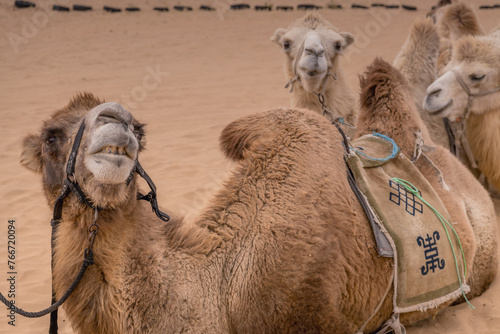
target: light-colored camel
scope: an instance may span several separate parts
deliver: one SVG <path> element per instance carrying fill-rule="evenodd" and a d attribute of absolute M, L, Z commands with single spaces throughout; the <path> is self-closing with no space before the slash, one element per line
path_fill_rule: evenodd
<path fill-rule="evenodd" d="M 416 107 L 422 119 L 425 124 L 434 143 L 441 145 L 449 149 L 449 139 L 442 119 L 437 117 L 433 117 L 424 110 L 422 103 L 425 97 L 428 86 L 438 78 L 436 65 L 440 47 L 440 42 L 436 27 L 430 18 L 415 20 L 411 28 L 407 39 L 393 62 L 393 66 L 401 72 L 411 86 Z"/>
<path fill-rule="evenodd" d="M 446 72 L 428 88 L 424 106 L 431 114 L 446 117 L 453 121 L 460 120 L 465 123 L 465 134 L 479 169 L 496 189 L 500 189 L 500 132 L 500 39 L 494 34 L 490 36 L 466 36 L 457 41 L 453 46 L 452 57 L 446 68 Z"/>
<path fill-rule="evenodd" d="M 434 12 L 429 14 L 435 22 L 435 25 L 430 18 L 416 20 L 410 30 L 408 38 L 392 64 L 404 75 L 412 87 L 416 105 L 422 119 L 426 125 L 434 143 L 449 148 L 450 144 L 447 132 L 441 117 L 434 117 L 425 111 L 422 104 L 426 95 L 427 88 L 437 79 L 451 58 L 452 43 L 463 36 L 472 35 L 483 35 L 477 15 L 468 3 L 445 1 L 440 1 Z M 459 152 L 460 159 L 464 164 L 467 160 L 463 152 Z"/>
<path fill-rule="evenodd" d="M 221 146 L 227 156 L 239 162 L 236 169 L 201 217 L 190 224 L 175 216 L 167 224 L 159 220 L 144 201 L 137 201 L 138 186 L 134 178 L 127 186 L 126 180 L 141 147 L 144 127 L 117 103 L 102 103 L 90 94 L 78 96 L 44 123 L 40 133 L 30 135 L 24 140 L 21 161 L 24 166 L 41 174 L 43 187 L 50 205 L 60 193 L 65 173 L 65 164 L 77 130 L 83 119 L 86 125 L 76 162 L 75 177 L 91 201 L 101 208 L 97 221 L 100 227 L 93 247 L 95 262 L 64 306 L 76 332 L 82 333 L 251 333 L 310 332 L 353 333 L 368 319 L 382 299 L 391 274 L 392 260 L 378 256 L 369 224 L 347 181 L 340 134 L 325 118 L 307 110 L 279 109 L 242 118 L 227 126 L 221 136 Z M 445 155 L 435 160 L 444 171 L 453 170 L 455 177 L 448 182 L 453 191 L 444 195 L 443 201 L 452 206 L 450 210 L 471 267 L 467 277 L 474 294 L 479 294 L 489 285 L 496 270 L 495 231 L 490 228 L 495 221 L 492 205 L 484 191 L 456 162 Z M 79 271 L 82 254 L 88 242 L 88 227 L 92 222 L 92 211 L 70 194 L 64 203 L 63 216 L 57 233 L 54 260 L 54 285 L 59 298 Z M 391 315 L 393 298 L 389 295 L 365 330 L 374 331 Z M 430 316 L 431 312 L 416 312 L 404 316 L 407 323 Z M 412 118 L 405 116 L 401 128 Z M 365 95 L 365 101 L 377 101 Z"/>
<path fill-rule="evenodd" d="M 312 12 L 297 20 L 286 29 L 281 28 L 276 30 L 271 40 L 280 46 L 286 55 L 285 74 L 292 88 L 292 107 L 309 109 L 322 114 L 323 109 L 318 97 L 319 92 L 323 94 L 325 106 L 338 117 L 344 118 L 345 122 L 351 125 L 355 125 L 357 116 L 354 96 L 346 81 L 340 60 L 348 47 L 354 40 L 353 34 L 340 31 L 317 13 Z"/>

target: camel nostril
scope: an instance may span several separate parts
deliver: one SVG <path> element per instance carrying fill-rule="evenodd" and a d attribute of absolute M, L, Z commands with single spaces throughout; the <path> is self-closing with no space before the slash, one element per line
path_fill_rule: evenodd
<path fill-rule="evenodd" d="M 439 88 L 438 88 L 436 89 L 435 89 L 428 94 L 429 97 L 438 97 L 440 92 L 443 90 Z"/>

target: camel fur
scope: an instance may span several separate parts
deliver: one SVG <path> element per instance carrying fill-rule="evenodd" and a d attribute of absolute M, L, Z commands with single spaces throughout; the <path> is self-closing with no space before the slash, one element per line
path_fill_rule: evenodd
<path fill-rule="evenodd" d="M 452 54 L 452 46 L 459 38 L 466 36 L 479 36 L 484 35 L 484 32 L 480 25 L 478 16 L 470 4 L 461 1 L 439 8 L 435 14 L 436 25 L 440 39 L 441 44 L 437 63 L 437 67 L 439 75 L 442 75 L 447 63 L 451 60 Z"/>
<path fill-rule="evenodd" d="M 355 125 L 357 119 L 354 95 L 348 85 L 341 63 L 341 57 L 354 40 L 353 34 L 340 31 L 316 12 L 312 12 L 297 20 L 286 29 L 278 28 L 270 39 L 282 48 L 286 56 L 285 73 L 287 80 L 292 80 L 297 75 L 299 79 L 293 83 L 293 89 L 291 99 L 291 105 L 295 108 L 306 108 L 322 114 L 322 106 L 318 99 L 318 93 L 324 92 L 325 102 L 326 107 L 337 115 L 343 117 L 348 124 Z M 334 74 L 336 79 L 326 75 L 329 71 Z M 297 74 L 295 70 L 295 63 L 297 63 Z M 300 51 L 303 44 L 303 52 Z"/>
<path fill-rule="evenodd" d="M 415 20 L 411 28 L 407 39 L 393 62 L 393 66 L 401 72 L 411 86 L 416 108 L 425 124 L 434 143 L 441 145 L 446 148 L 450 147 L 448 136 L 441 118 L 433 117 L 424 110 L 422 103 L 425 97 L 428 86 L 438 78 L 436 65 L 440 47 L 440 42 L 436 27 L 430 18 Z"/>

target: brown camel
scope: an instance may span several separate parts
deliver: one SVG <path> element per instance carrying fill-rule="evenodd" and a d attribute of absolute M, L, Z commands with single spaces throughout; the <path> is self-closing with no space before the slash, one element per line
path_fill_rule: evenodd
<path fill-rule="evenodd" d="M 353 35 L 347 32 L 341 32 L 316 12 L 312 12 L 297 20 L 286 29 L 281 28 L 276 30 L 271 40 L 280 46 L 286 55 L 285 74 L 291 86 L 292 100 L 292 107 L 299 108 L 306 108 L 322 114 L 323 109 L 317 95 L 322 92 L 325 107 L 334 114 L 327 117 L 342 117 L 349 125 L 355 125 L 357 116 L 354 96 L 349 87 L 345 78 L 341 63 L 341 57 L 354 40 Z"/>
<path fill-rule="evenodd" d="M 53 204 L 61 189 L 65 173 L 65 164 L 77 130 L 83 119 L 86 125 L 76 161 L 75 178 L 91 201 L 101 209 L 97 219 L 100 228 L 94 243 L 95 264 L 88 269 L 82 281 L 64 306 L 75 330 L 80 333 L 258 333 L 307 332 L 351 333 L 359 329 L 382 300 L 384 305 L 364 329 L 372 332 L 390 317 L 392 309 L 391 297 L 383 298 L 386 287 L 390 282 L 392 260 L 378 256 L 371 230 L 360 205 L 348 186 L 340 134 L 325 118 L 306 110 L 279 109 L 242 118 L 228 125 L 221 135 L 221 146 L 227 156 L 239 162 L 237 168 L 200 218 L 190 225 L 176 216 L 167 224 L 157 218 L 146 203 L 136 199 L 138 185 L 133 177 L 127 186 L 127 180 L 141 146 L 144 127 L 117 103 L 105 103 L 89 94 L 78 96 L 44 123 L 40 132 L 27 137 L 23 143 L 22 164 L 31 170 L 41 173 L 44 191 L 49 203 Z M 453 169 L 457 182 L 449 181 L 453 191 L 444 195 L 443 201 L 453 206 L 452 215 L 462 239 L 471 269 L 467 277 L 475 295 L 481 293 L 492 279 L 496 264 L 493 207 L 481 187 L 465 173 L 454 159 L 439 158 L 442 170 Z M 70 194 L 64 203 L 63 216 L 56 239 L 54 269 L 54 284 L 58 298 L 76 275 L 88 237 L 88 227 L 92 222 L 92 211 Z M 384 108 L 384 98 L 364 93 L 364 105 Z M 428 317 L 430 313 L 415 312 L 404 316 L 405 323 Z M 411 111 L 414 105 L 396 94 L 401 105 Z M 394 89 L 409 93 L 399 78 Z M 412 117 L 404 116 L 391 121 L 404 120 L 400 128 Z M 364 81 L 364 92 L 373 91 L 367 87 L 369 78 Z M 475 241 L 471 229 L 480 236 Z"/>
<path fill-rule="evenodd" d="M 461 237 L 470 241 L 469 256 L 474 259 L 471 271 L 468 281 L 471 286 L 471 291 L 468 296 L 473 297 L 481 294 L 490 284 L 496 275 L 497 261 L 496 246 L 497 248 L 495 214 L 488 193 L 460 162 L 445 148 L 436 145 L 434 150 L 426 153 L 432 164 L 423 159 L 416 160 L 415 165 L 433 186 L 450 213 L 453 222 L 458 222 L 456 226 L 460 228 Z M 388 136 L 396 142 L 407 157 L 413 157 L 415 146 L 415 133 L 420 130 L 425 144 L 430 145 L 434 144 L 413 103 L 408 103 L 411 99 L 412 94 L 405 79 L 398 71 L 382 60 L 376 59 L 366 75 L 361 81 L 361 96 L 362 106 L 358 122 L 357 136 L 371 133 L 375 131 Z M 436 167 L 443 174 L 449 190 L 443 189 L 436 174 Z M 471 239 L 469 235 L 472 229 L 474 235 Z"/>

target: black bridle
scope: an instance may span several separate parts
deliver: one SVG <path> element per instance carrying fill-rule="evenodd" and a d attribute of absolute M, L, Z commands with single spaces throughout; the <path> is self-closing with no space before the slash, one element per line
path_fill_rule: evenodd
<path fill-rule="evenodd" d="M 75 168 L 77 155 L 85 128 L 85 123 L 83 120 L 73 142 L 72 149 L 67 162 L 66 169 L 66 175 L 60 195 L 56 199 L 53 209 L 53 216 L 51 220 L 52 233 L 51 234 L 51 265 L 53 270 L 54 264 L 54 256 L 55 236 L 62 217 L 62 212 L 64 199 L 72 192 L 80 202 L 94 211 L 92 223 L 89 227 L 89 239 L 88 244 L 84 251 L 84 258 L 80 269 L 74 281 L 60 299 L 56 301 L 54 288 L 52 285 L 52 295 L 51 306 L 39 312 L 28 312 L 11 304 L 0 292 L 0 300 L 11 310 L 25 317 L 32 318 L 36 318 L 44 316 L 50 313 L 50 321 L 49 334 L 56 334 L 58 330 L 57 320 L 58 316 L 57 312 L 58 308 L 65 302 L 80 282 L 87 268 L 94 264 L 92 247 L 99 228 L 97 224 L 98 212 L 104 209 L 96 206 L 88 198 L 83 191 L 76 180 L 75 175 Z M 157 199 L 157 193 L 155 184 L 136 159 L 134 166 L 129 177 L 126 182 L 127 186 L 131 181 L 135 173 L 139 174 L 148 184 L 151 190 L 148 194 L 144 195 L 137 193 L 137 200 L 146 200 L 150 202 L 153 211 L 163 222 L 168 222 L 171 218 L 159 209 Z"/>

